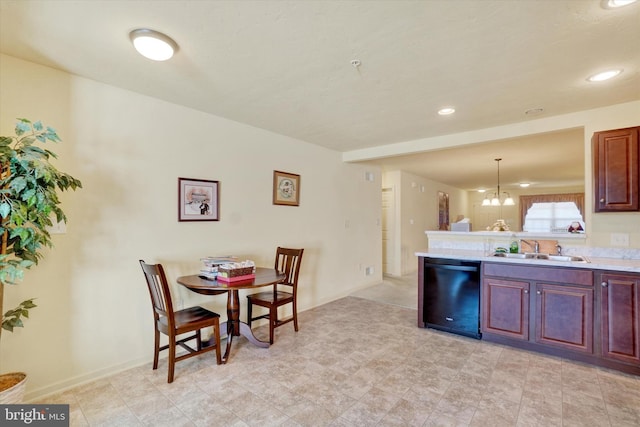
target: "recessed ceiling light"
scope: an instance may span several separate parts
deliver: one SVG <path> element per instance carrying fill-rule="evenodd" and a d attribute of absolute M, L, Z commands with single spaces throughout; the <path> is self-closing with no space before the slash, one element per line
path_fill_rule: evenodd
<path fill-rule="evenodd" d="M 536 115 L 540 114 L 545 111 L 544 110 L 543 108 L 533 108 L 525 111 L 525 115 Z"/>
<path fill-rule="evenodd" d="M 621 69 L 611 69 L 613 70 L 609 70 L 595 74 L 587 78 L 588 81 L 593 82 L 599 82 L 607 80 L 617 76 L 618 75 L 624 71 Z"/>
<path fill-rule="evenodd" d="M 157 61 L 164 61 L 169 59 L 173 56 L 174 52 L 178 50 L 178 46 L 176 42 L 166 35 L 156 31 L 148 29 L 137 29 L 130 32 L 129 36 L 136 50 L 142 55 L 149 59 Z"/>
<path fill-rule="evenodd" d="M 439 115 L 449 115 L 454 113 L 455 112 L 455 108 L 451 107 L 447 107 L 440 109 L 438 112 Z"/>
<path fill-rule="evenodd" d="M 638 0 L 602 0 L 602 7 L 606 9 L 613 9 L 623 7 L 636 2 Z"/>
<path fill-rule="evenodd" d="M 530 185 L 530 183 L 523 183 L 525 182 L 519 184 L 519 186 L 523 188 L 529 187 Z"/>
<path fill-rule="evenodd" d="M 477 190 L 479 193 L 483 193 L 487 191 L 484 189 L 479 189 Z"/>

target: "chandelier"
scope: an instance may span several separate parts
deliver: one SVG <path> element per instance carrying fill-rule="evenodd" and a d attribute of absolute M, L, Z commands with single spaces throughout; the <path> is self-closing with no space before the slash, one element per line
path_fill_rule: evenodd
<path fill-rule="evenodd" d="M 487 195 L 482 203 L 482 206 L 511 206 L 515 205 L 514 201 L 509 194 L 510 193 L 505 192 L 501 193 L 500 188 L 500 169 L 499 164 L 502 159 L 500 158 L 493 159 L 497 162 L 497 192 L 494 193 L 493 198 L 489 199 Z M 507 195 L 504 201 L 501 201 L 501 194 Z"/>

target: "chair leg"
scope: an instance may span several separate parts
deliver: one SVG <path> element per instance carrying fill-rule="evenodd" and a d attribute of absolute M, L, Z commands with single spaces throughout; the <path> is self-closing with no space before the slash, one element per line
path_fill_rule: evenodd
<path fill-rule="evenodd" d="M 247 310 L 247 323 L 250 329 L 251 329 L 252 319 L 252 304 L 250 299 L 248 299 Z"/>
<path fill-rule="evenodd" d="M 159 331 L 155 328 L 154 345 L 154 353 L 153 370 L 156 370 L 158 366 L 160 347 L 160 335 Z"/>
<path fill-rule="evenodd" d="M 197 351 L 201 351 L 202 349 L 202 342 L 201 329 L 200 329 L 196 331 L 196 347 Z"/>
<path fill-rule="evenodd" d="M 213 331 L 214 335 L 216 350 L 215 349 L 216 355 L 216 359 L 217 365 L 218 365 L 222 364 L 220 342 L 220 327 L 219 322 L 216 322 L 215 326 Z"/>
<path fill-rule="evenodd" d="M 169 336 L 170 342 L 169 341 L 168 370 L 168 383 L 172 383 L 174 379 L 175 364 L 176 352 L 176 338 L 173 334 Z"/>
<path fill-rule="evenodd" d="M 296 302 L 294 299 L 292 308 L 293 310 L 293 317 L 294 329 L 297 333 L 298 329 L 297 308 Z"/>
<path fill-rule="evenodd" d="M 277 307 L 275 306 L 271 306 L 269 312 L 270 310 L 269 317 L 269 322 L 270 344 L 273 344 L 274 340 L 274 331 L 276 327 L 277 323 Z"/>

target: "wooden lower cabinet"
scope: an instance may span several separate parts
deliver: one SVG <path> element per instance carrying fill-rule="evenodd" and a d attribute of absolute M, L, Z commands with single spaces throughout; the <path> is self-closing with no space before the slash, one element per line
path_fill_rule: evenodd
<path fill-rule="evenodd" d="M 550 345 L 587 353 L 593 353 L 593 337 L 594 327 L 593 314 L 594 308 L 593 304 L 594 298 L 593 289 L 568 285 L 560 285 L 537 283 L 535 287 L 534 304 L 536 306 L 535 325 L 536 332 L 535 341 L 541 344 Z"/>
<path fill-rule="evenodd" d="M 499 279 L 485 276 L 482 288 L 482 317 L 481 324 L 483 333 L 489 332 L 521 340 L 529 340 L 529 294 L 530 283 L 522 281 Z"/>
<path fill-rule="evenodd" d="M 485 277 L 483 284 L 482 320 L 481 324 L 483 333 L 492 333 L 518 340 L 527 341 L 589 353 L 593 353 L 593 289 L 574 286 L 532 282 Z"/>
<path fill-rule="evenodd" d="M 481 313 L 481 329 L 484 337 L 503 337 L 525 343 L 530 347 L 565 349 L 586 354 L 594 354 L 594 301 L 593 274 L 590 270 L 567 268 L 541 267 L 485 263 L 483 267 Z"/>
<path fill-rule="evenodd" d="M 600 303 L 602 357 L 640 365 L 640 275 L 613 273 L 600 273 L 597 279 L 600 284 Z"/>
<path fill-rule="evenodd" d="M 481 319 L 482 339 L 506 345 L 544 353 L 640 375 L 640 274 L 567 267 L 536 266 L 517 264 L 484 262 L 482 266 Z"/>

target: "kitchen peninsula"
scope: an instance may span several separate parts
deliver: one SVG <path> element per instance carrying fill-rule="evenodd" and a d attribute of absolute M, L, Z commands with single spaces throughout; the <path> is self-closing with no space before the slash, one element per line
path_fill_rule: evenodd
<path fill-rule="evenodd" d="M 419 259 L 418 292 L 418 327 L 431 327 L 432 318 L 428 312 L 433 303 L 429 298 L 434 281 L 433 264 L 438 263 L 445 266 L 475 263 L 480 266 L 476 297 L 472 304 L 478 304 L 478 337 L 492 342 L 544 353 L 640 375 L 640 249 L 596 248 L 587 246 L 585 236 L 580 234 L 496 232 L 463 232 L 427 231 L 429 249 L 415 254 Z M 521 239 L 559 244 L 564 255 L 553 260 L 514 254 L 513 257 L 494 255 L 497 247 L 508 248 L 513 240 L 520 243 Z M 451 304 L 451 307 L 439 307 L 444 323 L 455 324 L 457 319 L 469 314 L 461 311 L 462 304 Z M 450 282 L 452 289 L 472 279 L 464 279 Z M 464 298 L 468 299 L 471 294 L 467 291 Z M 442 288 L 442 278 L 437 285 Z"/>

